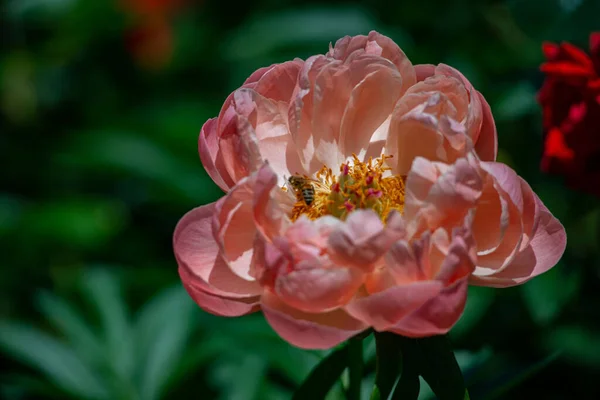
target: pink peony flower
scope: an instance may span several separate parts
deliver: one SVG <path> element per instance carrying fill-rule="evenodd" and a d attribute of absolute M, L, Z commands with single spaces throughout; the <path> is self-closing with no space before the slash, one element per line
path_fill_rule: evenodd
<path fill-rule="evenodd" d="M 497 138 L 491 111 L 485 100 L 457 70 L 445 65 L 413 65 L 393 41 L 373 31 L 368 36 L 342 37 L 326 55 L 316 55 L 304 61 L 298 59 L 258 70 L 227 99 L 218 117 L 205 122 L 199 137 L 199 150 L 203 166 L 227 195 L 215 203 L 195 208 L 182 218 L 174 232 L 174 248 L 183 285 L 204 310 L 221 316 L 239 316 L 261 309 L 271 326 L 289 343 L 304 348 L 329 348 L 368 328 L 416 337 L 447 333 L 464 310 L 468 284 L 504 287 L 523 283 L 555 265 L 567 244 L 564 229 L 522 179 L 506 166 L 495 162 Z M 294 185 L 285 184 L 292 175 Z"/>

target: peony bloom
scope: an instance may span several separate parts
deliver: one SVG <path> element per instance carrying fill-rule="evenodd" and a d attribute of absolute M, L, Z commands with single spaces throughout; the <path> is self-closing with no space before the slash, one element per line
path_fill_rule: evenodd
<path fill-rule="evenodd" d="M 538 99 L 543 109 L 544 149 L 541 167 L 544 172 L 564 176 L 569 186 L 600 196 L 600 166 L 598 162 L 600 151 L 600 31 L 590 35 L 590 55 L 568 43 L 556 44 L 547 42 L 542 47 L 548 61 L 541 65 L 541 69 L 546 75 L 546 79 L 539 93 Z"/>
<path fill-rule="evenodd" d="M 373 31 L 368 36 L 342 37 L 326 55 L 316 55 L 304 61 L 298 59 L 258 70 L 227 99 L 218 117 L 207 121 L 200 132 L 199 150 L 202 163 L 214 181 L 227 193 L 218 202 L 193 209 L 181 219 L 174 233 L 174 248 L 181 278 L 191 297 L 206 311 L 222 316 L 239 316 L 261 309 L 271 326 L 289 343 L 304 348 L 329 348 L 368 328 L 416 337 L 446 333 L 464 310 L 468 283 L 501 287 L 520 284 L 551 268 L 562 255 L 566 240 L 564 230 L 527 184 L 509 168 L 494 161 L 497 150 L 496 130 L 488 104 L 461 73 L 446 65 L 413 65 L 393 41 Z M 299 186 L 285 184 L 290 176 L 301 177 Z"/>

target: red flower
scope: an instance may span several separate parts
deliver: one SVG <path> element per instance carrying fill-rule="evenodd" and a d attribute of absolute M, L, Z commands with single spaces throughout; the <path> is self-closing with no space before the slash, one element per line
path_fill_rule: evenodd
<path fill-rule="evenodd" d="M 185 0 L 120 0 L 121 4 L 134 19 L 133 25 L 126 33 L 126 45 L 129 51 L 140 65 L 146 69 L 160 69 L 166 66 L 172 58 L 174 47 L 171 21 L 173 17 L 184 6 Z"/>
<path fill-rule="evenodd" d="M 538 95 L 538 100 L 543 109 L 544 149 L 541 167 L 544 172 L 565 176 L 568 186 L 600 196 L 600 32 L 590 34 L 590 55 L 568 43 L 557 44 L 553 43 L 543 43 L 543 51 L 547 60 L 540 68 L 546 75 L 546 79 Z"/>

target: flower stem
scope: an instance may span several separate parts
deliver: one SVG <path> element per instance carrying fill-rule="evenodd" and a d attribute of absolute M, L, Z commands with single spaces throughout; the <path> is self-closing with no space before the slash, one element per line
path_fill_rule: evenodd
<path fill-rule="evenodd" d="M 354 338 L 349 340 L 348 362 L 349 370 L 349 384 L 347 392 L 347 400 L 360 400 L 363 374 L 363 343 L 362 338 Z"/>

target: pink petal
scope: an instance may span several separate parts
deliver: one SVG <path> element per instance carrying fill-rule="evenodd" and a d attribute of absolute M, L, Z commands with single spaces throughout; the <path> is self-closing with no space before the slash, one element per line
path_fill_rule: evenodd
<path fill-rule="evenodd" d="M 466 159 L 460 159 L 453 165 L 449 167 L 444 165 L 434 163 L 422 158 L 416 158 L 407 178 L 404 215 L 407 221 L 421 229 L 426 228 L 433 230 L 443 226 L 448 228 L 453 226 L 460 225 L 468 210 L 474 207 L 481 194 L 484 182 L 473 157 Z"/>
<path fill-rule="evenodd" d="M 481 93 L 477 92 L 477 95 L 482 105 L 482 122 L 479 136 L 475 142 L 474 148 L 479 157 L 483 161 L 495 161 L 498 149 L 498 140 L 495 123 L 490 106 Z"/>
<path fill-rule="evenodd" d="M 401 94 L 403 79 L 396 70 L 391 68 L 381 68 L 369 74 L 353 88 L 342 117 L 340 139 L 343 152 L 347 157 L 353 154 L 358 154 L 367 149 L 376 130 L 391 114 L 395 104 Z"/>
<path fill-rule="evenodd" d="M 202 286 L 194 284 L 194 279 L 185 268 L 179 267 L 180 276 L 186 290 L 192 299 L 204 310 L 215 315 L 232 317 L 245 315 L 257 311 L 259 307 L 260 296 L 240 297 L 234 298 L 216 295 L 204 290 Z"/>
<path fill-rule="evenodd" d="M 202 163 L 208 174 L 218 186 L 225 191 L 226 191 L 235 184 L 225 167 L 219 153 L 218 140 L 216 128 L 217 126 L 217 121 L 215 117 L 207 121 L 202 128 L 199 137 L 199 152 Z"/>
<path fill-rule="evenodd" d="M 257 229 L 266 240 L 270 240 L 283 232 L 289 224 L 289 220 L 284 210 L 286 206 L 291 209 L 293 203 L 287 195 L 277 187 L 277 176 L 267 163 L 257 173 L 254 186 L 253 211 L 254 222 Z"/>
<path fill-rule="evenodd" d="M 241 278 L 248 281 L 253 281 L 254 277 L 250 273 L 250 265 L 254 240 L 257 233 L 253 217 L 252 207 L 254 194 L 254 178 L 244 178 L 223 197 L 216 204 L 213 220 L 213 234 L 222 252 L 222 255 L 233 272 Z"/>
<path fill-rule="evenodd" d="M 410 241 L 400 240 L 396 242 L 385 256 L 386 264 L 392 276 L 395 283 L 401 285 L 407 285 L 417 281 L 424 281 L 433 278 L 433 273 L 431 264 L 429 259 L 430 247 L 430 235 L 427 231 L 421 238 Z"/>
<path fill-rule="evenodd" d="M 306 172 L 301 162 L 296 148 L 288 129 L 287 118 L 278 105 L 252 89 L 240 89 L 234 92 L 232 104 L 235 114 L 231 119 L 230 128 L 224 131 L 220 143 L 225 159 L 228 170 L 232 176 L 236 176 L 238 180 L 257 170 L 266 160 L 281 179 L 280 185 L 284 183 L 284 176 L 294 174 L 302 174 Z"/>
<path fill-rule="evenodd" d="M 302 312 L 291 307 L 282 302 L 272 293 L 265 292 L 262 297 L 262 309 L 267 320 L 274 330 L 285 340 L 297 347 L 308 349 L 329 349 L 368 328 L 364 323 L 354 319 L 342 310 L 336 310 L 324 313 L 313 314 Z"/>
<path fill-rule="evenodd" d="M 386 148 L 396 156 L 389 162 L 395 174 L 406 175 L 414 159 L 420 156 L 433 161 L 442 161 L 451 163 L 459 157 L 464 156 L 471 148 L 472 142 L 468 134 L 465 115 L 470 111 L 467 93 L 463 85 L 455 78 L 440 76 L 434 76 L 411 87 L 408 91 L 398 102 L 392 114 Z"/>
<path fill-rule="evenodd" d="M 264 97 L 272 101 L 289 103 L 293 92 L 297 82 L 299 73 L 303 65 L 303 61 L 297 59 L 292 61 L 288 61 L 283 63 L 274 65 L 260 77 L 253 89 Z"/>
<path fill-rule="evenodd" d="M 462 314 L 466 303 L 468 282 L 468 279 L 462 279 L 451 286 L 441 290 L 438 295 L 404 318 L 392 328 L 389 331 L 408 337 L 424 337 L 444 334 L 450 330 L 458 320 Z"/>
<path fill-rule="evenodd" d="M 566 246 L 566 234 L 563 226 L 550 212 L 536 196 L 536 200 L 539 207 L 539 222 L 535 233 L 529 244 L 523 251 L 519 252 L 509 265 L 502 271 L 494 275 L 485 277 L 481 277 L 474 275 L 471 278 L 471 284 L 483 286 L 500 287 L 508 287 L 522 284 L 536 276 L 545 272 L 554 266 L 558 262 L 564 251 Z"/>
<path fill-rule="evenodd" d="M 191 282 L 184 282 L 201 288 L 205 291 L 216 295 L 234 297 L 247 297 L 261 293 L 261 288 L 257 283 L 244 280 L 233 273 L 221 255 L 219 247 L 212 233 L 211 221 L 217 204 L 213 203 L 192 210 L 182 217 L 177 226 L 174 233 L 173 244 L 176 258 L 181 269 L 190 273 L 186 276 Z"/>
<path fill-rule="evenodd" d="M 474 144 L 477 142 L 479 137 L 483 119 L 483 107 L 477 92 L 467 78 L 459 71 L 454 68 L 444 64 L 439 64 L 436 68 L 436 75 L 441 75 L 459 80 L 462 83 L 469 94 L 469 104 L 466 117 L 464 121 L 460 121 L 465 125 L 466 132 Z"/>
<path fill-rule="evenodd" d="M 288 273 L 279 275 L 275 282 L 275 291 L 280 299 L 292 307 L 305 312 L 321 313 L 337 308 L 349 302 L 363 282 L 363 274 L 358 269 L 323 265 L 313 259 L 298 262 L 297 269 Z"/>
<path fill-rule="evenodd" d="M 340 224 L 339 228 L 333 231 L 329 239 L 329 245 L 336 263 L 344 265 L 350 265 L 368 271 L 373 264 L 383 256 L 395 240 L 397 240 L 403 232 L 397 232 L 386 228 L 377 215 L 372 210 L 357 210 L 349 214 L 344 224 Z"/>
<path fill-rule="evenodd" d="M 304 169 L 311 173 L 316 171 L 324 164 L 328 164 L 327 160 L 318 160 L 315 156 L 315 145 L 313 135 L 312 121 L 314 108 L 313 93 L 315 90 L 315 81 L 318 73 L 328 64 L 333 61 L 321 55 L 308 58 L 301 69 L 288 111 L 288 116 L 289 128 L 294 142 L 298 150 Z"/>
<path fill-rule="evenodd" d="M 442 281 L 448 286 L 459 280 L 463 280 L 469 276 L 475 268 L 475 264 L 477 260 L 476 251 L 476 244 L 471 232 L 472 212 L 465 220 L 464 225 L 453 229 L 451 243 L 444 252 L 444 257 L 439 264 L 438 272 L 435 278 Z M 432 242 L 436 246 L 436 236 L 434 234 Z"/>
<path fill-rule="evenodd" d="M 523 218 L 523 210 L 524 204 L 521 180 L 512 169 L 502 164 L 487 162 L 480 164 L 494 179 L 493 191 L 498 193 L 502 210 L 499 221 L 492 219 L 494 214 L 478 209 L 475 224 L 475 237 L 478 242 L 478 264 L 476 275 L 481 276 L 495 274 L 507 267 L 520 249 L 524 231 Z M 479 243 L 484 243 L 479 237 L 485 235 L 485 231 L 498 233 L 500 241 L 496 247 L 480 248 Z"/>
<path fill-rule="evenodd" d="M 426 302 L 438 294 L 442 290 L 443 284 L 437 281 L 423 281 L 421 282 L 415 282 L 404 285 L 393 286 L 389 289 L 377 293 L 358 296 L 344 308 L 351 316 L 366 323 L 379 331 L 383 331 L 388 329 L 399 322 L 403 318 L 421 306 Z"/>
<path fill-rule="evenodd" d="M 368 36 L 358 35 L 353 37 L 347 36 L 338 40 L 334 46 L 327 55 L 339 60 L 345 61 L 350 55 L 358 50 L 365 50 L 367 54 L 371 54 L 383 57 L 391 61 L 395 66 L 399 72 L 403 82 L 401 92 L 403 93 L 416 82 L 415 74 L 413 66 L 406 56 L 393 40 L 372 30 Z"/>
<path fill-rule="evenodd" d="M 416 77 L 417 82 L 419 82 L 423 81 L 427 78 L 434 75 L 436 66 L 432 64 L 419 64 L 414 66 Z"/>

